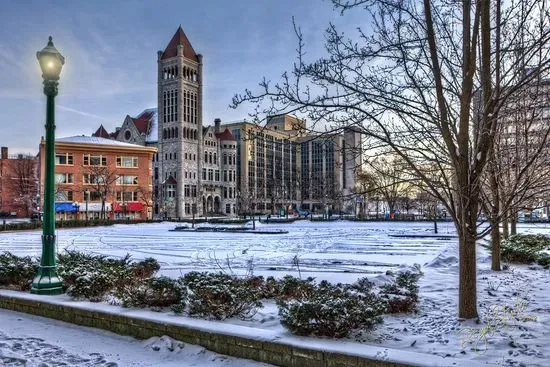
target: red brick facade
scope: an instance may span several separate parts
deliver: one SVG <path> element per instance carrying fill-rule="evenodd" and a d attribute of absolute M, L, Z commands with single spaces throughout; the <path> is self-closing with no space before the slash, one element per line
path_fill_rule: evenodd
<path fill-rule="evenodd" d="M 152 203 L 152 158 L 156 152 L 156 148 L 123 143 L 96 137 L 76 136 L 78 137 L 56 139 L 56 220 L 86 219 L 86 210 L 90 219 L 102 217 L 104 211 L 105 218 L 112 219 L 151 219 Z M 44 140 L 40 145 L 40 177 L 44 178 Z M 40 191 L 43 192 L 45 182 L 41 179 Z M 90 193 L 86 206 L 86 191 Z"/>
<path fill-rule="evenodd" d="M 2 146 L 0 160 L 0 216 L 5 217 L 20 217 L 18 218 L 30 217 L 36 211 L 38 203 L 38 160 L 36 157 L 24 155 L 8 156 L 8 148 Z"/>

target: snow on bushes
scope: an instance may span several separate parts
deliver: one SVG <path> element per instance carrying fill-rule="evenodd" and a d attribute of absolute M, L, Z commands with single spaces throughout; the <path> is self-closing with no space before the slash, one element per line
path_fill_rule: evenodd
<path fill-rule="evenodd" d="M 29 256 L 21 257 L 16 256 L 9 252 L 0 253 L 0 285 L 4 286 L 13 287 L 19 290 L 28 290 L 30 289 L 33 277 L 37 274 L 38 268 L 38 261 Z"/>
<path fill-rule="evenodd" d="M 261 293 L 249 285 L 246 280 L 233 276 L 221 273 L 212 273 L 190 272 L 180 279 L 187 287 L 188 314 L 192 315 L 222 320 L 231 317 L 238 317 L 244 319 L 249 318 L 254 315 L 258 308 L 262 306 L 260 301 Z"/>
<path fill-rule="evenodd" d="M 142 261 L 132 261 L 128 255 L 120 259 L 68 250 L 58 255 L 58 271 L 67 294 L 77 299 L 85 299 L 96 302 L 103 301 L 128 307 L 149 307 L 158 311 L 169 308 L 173 313 L 221 320 L 233 317 L 244 319 L 251 318 L 262 305 L 261 300 L 275 298 L 282 324 L 295 334 L 342 337 L 357 329 L 369 330 L 382 321 L 381 315 L 385 313 L 410 312 L 415 310 L 418 299 L 418 280 L 421 273 L 408 269 L 400 271 L 397 275 L 389 273 L 382 277 L 384 284 L 376 285 L 365 277 L 352 284 L 332 284 L 325 281 L 316 283 L 314 278 L 300 279 L 288 275 L 279 280 L 272 277 L 252 276 L 242 277 L 221 273 L 191 272 L 178 279 L 155 276 L 161 266 L 151 257 Z M 38 269 L 37 261 L 29 257 L 18 257 L 8 253 L 0 254 L 0 285 L 24 290 L 28 289 Z"/>
<path fill-rule="evenodd" d="M 397 275 L 395 283 L 385 284 L 380 287 L 380 295 L 387 303 L 387 313 L 406 313 L 415 312 L 418 300 L 418 281 L 421 274 L 410 272 L 404 272 Z"/>
<path fill-rule="evenodd" d="M 539 261 L 543 265 L 550 263 L 549 254 L 544 252 L 546 250 L 550 250 L 550 237 L 543 235 L 529 235 L 517 234 L 504 239 L 501 245 L 501 254 L 503 259 L 508 262 L 532 263 Z"/>
<path fill-rule="evenodd" d="M 344 337 L 354 330 L 359 329 L 370 329 L 382 321 L 381 315 L 386 311 L 387 303 L 373 291 L 373 284 L 364 281 L 360 284 L 348 285 L 333 285 L 323 280 L 319 285 L 313 286 L 308 294 L 305 293 L 298 297 L 285 300 L 281 299 L 277 302 L 282 324 L 295 334 L 302 335 L 308 335 L 312 334 L 320 336 L 339 337 Z"/>

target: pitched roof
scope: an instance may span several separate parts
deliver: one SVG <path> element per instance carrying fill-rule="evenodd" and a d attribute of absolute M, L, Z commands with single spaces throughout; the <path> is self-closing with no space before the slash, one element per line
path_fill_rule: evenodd
<path fill-rule="evenodd" d="M 177 183 L 177 181 L 170 175 L 168 179 L 163 183 L 165 184 L 172 185 L 176 185 Z"/>
<path fill-rule="evenodd" d="M 183 44 L 183 49 L 184 57 L 191 60 L 198 62 L 198 58 L 190 42 L 184 32 L 180 25 L 176 32 L 167 46 L 163 53 L 161 57 L 162 60 L 170 58 L 177 56 L 177 48 L 179 44 Z"/>
<path fill-rule="evenodd" d="M 54 141 L 61 143 L 89 144 L 106 145 L 126 147 L 140 147 L 139 145 L 122 142 L 102 137 L 78 135 L 79 136 L 75 136 L 60 138 L 58 138 Z"/>
<path fill-rule="evenodd" d="M 140 134 L 144 134 L 145 136 L 149 132 L 150 126 L 150 121 L 154 114 L 154 112 L 148 110 L 144 110 L 139 116 L 135 118 L 132 118 L 133 122 Z"/>
<path fill-rule="evenodd" d="M 115 139 L 116 140 L 120 131 L 121 130 L 116 130 L 116 131 L 109 134 L 109 138 L 111 139 Z"/>
<path fill-rule="evenodd" d="M 143 111 L 138 117 L 139 118 L 143 115 L 147 114 L 148 115 L 150 125 L 145 139 L 147 143 L 154 143 L 158 141 L 158 109 L 156 108 L 151 108 Z"/>
<path fill-rule="evenodd" d="M 228 128 L 226 128 L 223 132 L 215 134 L 217 138 L 221 141 L 234 141 L 236 140 L 232 133 L 230 132 Z"/>
<path fill-rule="evenodd" d="M 103 126 L 102 123 L 98 129 L 97 129 L 95 133 L 92 134 L 93 137 L 110 138 L 110 135 Z"/>

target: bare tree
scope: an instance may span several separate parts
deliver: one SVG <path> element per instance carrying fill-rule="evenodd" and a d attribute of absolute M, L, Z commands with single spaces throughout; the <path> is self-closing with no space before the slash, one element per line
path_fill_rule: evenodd
<path fill-rule="evenodd" d="M 146 209 L 146 212 L 149 213 L 149 208 L 153 209 L 152 208 L 154 204 L 154 195 L 153 190 L 152 190 L 147 186 L 139 186 L 137 189 L 138 196 L 138 200 L 143 204 Z M 150 218 L 145 218 L 148 219 Z"/>
<path fill-rule="evenodd" d="M 533 74 L 526 75 L 520 70 L 518 62 L 511 57 L 516 49 L 522 32 L 522 59 L 535 66 L 535 74 L 546 73 L 550 59 L 546 48 L 550 41 L 550 15 L 545 7 L 541 10 L 539 0 L 522 0 L 523 13 L 513 0 L 503 11 L 499 23 L 507 37 L 495 38 L 494 13 L 489 2 L 480 0 L 455 2 L 425 0 L 421 3 L 413 0 L 333 0 L 334 7 L 344 12 L 363 8 L 371 21 L 371 30 L 359 30 L 358 39 L 349 41 L 331 24 L 327 30 L 326 45 L 328 56 L 311 62 L 306 60 L 302 32 L 295 26 L 298 42 L 298 58 L 291 73 L 284 73 L 280 83 L 273 84 L 264 78 L 257 93 L 248 90 L 234 97 L 232 107 L 247 101 L 256 104 L 257 115 L 271 115 L 285 112 L 306 114 L 313 123 L 312 129 L 338 131 L 350 126 L 362 132 L 371 148 L 388 146 L 407 164 L 408 168 L 445 207 L 454 221 L 459 239 L 459 287 L 458 316 L 464 318 L 477 318 L 476 240 L 487 233 L 478 230 L 477 222 L 480 206 L 481 181 L 493 146 L 497 123 L 495 115 L 513 92 L 534 78 Z M 472 117 L 472 99 L 478 89 L 481 94 L 481 117 L 474 123 Z M 493 87 L 497 83 L 500 93 L 496 95 Z M 499 53 L 497 60 L 495 46 L 498 42 Z M 433 172 L 424 171 L 427 164 Z"/>
<path fill-rule="evenodd" d="M 369 180 L 373 194 L 382 198 L 387 203 L 391 218 L 393 218 L 400 203 L 410 196 L 412 188 L 412 182 L 416 180 L 407 172 L 407 165 L 402 159 L 391 154 L 380 155 L 373 159 L 367 161 L 367 170 L 364 175 L 370 176 Z"/>
<path fill-rule="evenodd" d="M 108 196 L 115 193 L 114 186 L 115 182 L 117 181 L 118 175 L 116 170 L 107 166 L 91 166 L 88 168 L 89 180 L 90 184 L 91 184 L 96 195 L 98 195 L 100 199 L 102 204 L 101 209 L 101 218 L 104 219 L 106 218 L 106 206 L 105 204 Z"/>
<path fill-rule="evenodd" d="M 491 226 L 492 264 L 492 270 L 500 271 L 500 245 L 501 237 L 499 223 L 503 222 L 504 233 L 508 235 L 508 221 L 515 223 L 518 209 L 532 208 L 544 205 L 544 199 L 550 190 L 548 179 L 550 168 L 548 164 L 550 157 L 549 147 L 550 125 L 550 80 L 538 78 L 517 91 L 508 99 L 508 103 L 502 107 L 497 131 L 488 170 L 483 178 L 484 182 L 482 193 L 482 204 Z M 512 226 L 512 234 L 515 234 L 515 226 Z"/>
<path fill-rule="evenodd" d="M 23 156 L 19 158 L 10 160 L 11 165 L 10 166 L 8 186 L 13 196 L 13 203 L 17 206 L 23 209 L 26 217 L 29 217 L 35 204 L 38 193 L 38 182 L 37 163 L 36 159 L 30 156 Z"/>

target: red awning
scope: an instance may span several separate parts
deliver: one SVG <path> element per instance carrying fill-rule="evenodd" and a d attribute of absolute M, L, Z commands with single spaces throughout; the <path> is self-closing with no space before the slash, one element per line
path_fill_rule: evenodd
<path fill-rule="evenodd" d="M 126 211 L 129 212 L 138 211 L 142 211 L 144 206 L 143 203 L 139 202 L 129 202 L 124 205 L 120 203 L 114 201 L 113 206 L 113 210 L 117 212 L 122 212 Z"/>
<path fill-rule="evenodd" d="M 127 204 L 127 211 L 142 211 L 143 209 L 143 203 L 139 202 L 131 202 Z"/>

